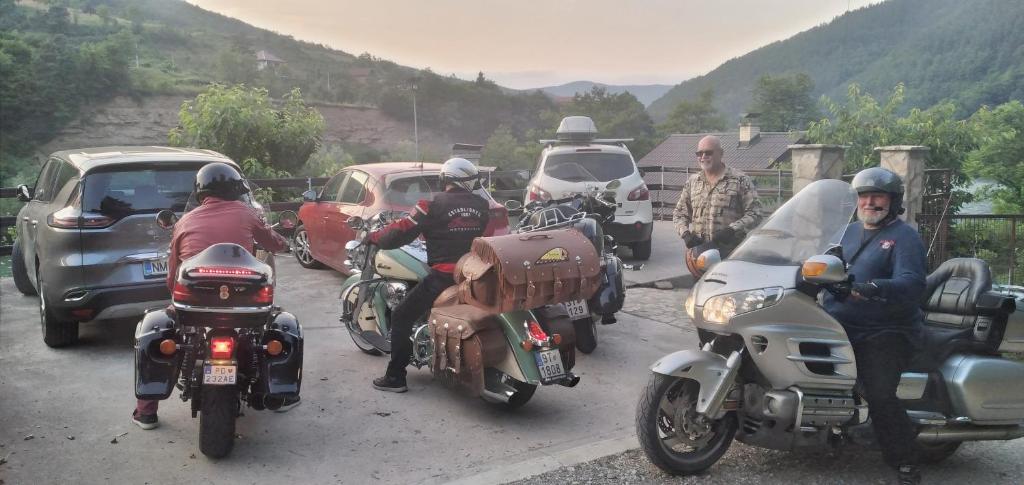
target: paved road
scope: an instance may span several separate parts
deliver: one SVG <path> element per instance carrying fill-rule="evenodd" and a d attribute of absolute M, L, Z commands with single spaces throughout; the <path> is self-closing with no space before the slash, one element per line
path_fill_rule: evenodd
<path fill-rule="evenodd" d="M 686 278 L 686 286 L 692 285 L 692 280 L 686 268 L 682 257 L 683 251 L 683 243 L 676 233 L 671 221 L 655 221 L 652 238 L 652 255 L 648 261 L 639 261 L 633 260 L 631 250 L 621 245 L 618 253 L 626 264 L 643 263 L 643 269 L 638 271 L 625 270 L 624 276 L 627 286 L 648 285 L 656 281 Z"/>
<path fill-rule="evenodd" d="M 663 354 L 695 344 L 693 333 L 673 325 L 623 314 L 616 325 L 599 327 L 600 345 L 595 354 L 579 357 L 576 370 L 583 378 L 578 388 L 543 387 L 528 405 L 512 414 L 433 382 L 427 369 L 410 372 L 410 393 L 399 395 L 376 392 L 369 381 L 383 371 L 385 359 L 361 354 L 336 322 L 335 298 L 342 277 L 333 271 L 302 270 L 290 257 L 281 259 L 277 302 L 298 315 L 307 335 L 302 404 L 286 415 L 248 410 L 238 423 L 240 437 L 230 458 L 211 461 L 197 452 L 197 421 L 189 417 L 188 406 L 174 396 L 160 407 L 161 428 L 144 432 L 131 424 L 129 414 L 134 405 L 131 338 L 135 322 L 84 324 L 81 346 L 56 351 L 42 345 L 34 298 L 18 295 L 10 278 L 0 279 L 0 455 L 0 477 L 7 483 L 55 483 L 70 480 L 83 483 L 176 483 L 197 479 L 212 483 L 248 483 L 297 480 L 306 483 L 439 483 L 480 473 L 498 465 L 530 460 L 597 441 L 631 435 L 634 407 L 649 365 Z M 666 292 L 672 302 L 657 298 L 660 307 L 681 307 L 680 292 Z"/>

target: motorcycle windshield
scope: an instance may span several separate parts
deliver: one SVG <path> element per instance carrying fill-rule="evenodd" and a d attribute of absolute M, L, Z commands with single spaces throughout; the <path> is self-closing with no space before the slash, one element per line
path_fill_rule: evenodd
<path fill-rule="evenodd" d="M 769 265 L 792 266 L 799 265 L 812 256 L 822 254 L 832 246 L 839 244 L 856 210 L 857 198 L 856 191 L 847 183 L 839 180 L 825 179 L 809 184 L 767 218 L 763 224 L 749 234 L 746 238 L 733 252 L 728 259 Z"/>

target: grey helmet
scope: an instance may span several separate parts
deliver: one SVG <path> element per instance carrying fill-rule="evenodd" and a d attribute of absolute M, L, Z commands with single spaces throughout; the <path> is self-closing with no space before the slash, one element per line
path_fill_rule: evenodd
<path fill-rule="evenodd" d="M 454 184 L 467 190 L 472 191 L 479 187 L 479 180 L 480 176 L 479 171 L 475 165 L 468 160 L 461 158 L 451 158 L 442 165 L 440 173 L 440 186 L 443 191 L 448 184 Z"/>
<path fill-rule="evenodd" d="M 890 209 L 890 217 L 895 217 L 904 213 L 903 203 L 904 191 L 903 183 L 900 177 L 896 174 L 886 169 L 878 167 L 874 167 L 865 169 L 857 173 L 851 184 L 858 194 L 870 192 L 880 192 L 889 193 L 892 199 Z"/>

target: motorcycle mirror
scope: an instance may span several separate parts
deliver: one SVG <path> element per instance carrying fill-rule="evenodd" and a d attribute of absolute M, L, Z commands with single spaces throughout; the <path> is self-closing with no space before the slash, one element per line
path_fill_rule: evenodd
<path fill-rule="evenodd" d="M 308 190 L 304 192 L 303 191 L 302 196 L 304 201 L 315 202 L 317 199 L 317 195 L 315 191 L 311 190 Z"/>
<path fill-rule="evenodd" d="M 168 230 L 172 229 L 178 220 L 178 216 L 172 211 L 164 209 L 160 211 L 156 216 L 156 221 L 159 226 L 164 229 Z"/>
<path fill-rule="evenodd" d="M 287 229 L 292 229 L 296 227 L 299 222 L 299 218 L 295 212 L 290 210 L 286 210 L 279 213 L 279 223 L 282 228 Z"/>
<path fill-rule="evenodd" d="M 829 284 L 842 282 L 847 280 L 845 265 L 841 259 L 835 256 L 826 254 L 814 256 L 805 261 L 801 268 L 801 274 L 805 282 L 816 284 Z"/>
<path fill-rule="evenodd" d="M 698 270 L 706 272 L 713 266 L 721 261 L 721 255 L 718 249 L 709 249 L 709 250 L 702 252 L 698 257 L 696 261 L 696 266 Z"/>
<path fill-rule="evenodd" d="M 345 246 L 346 251 L 352 251 L 358 247 L 360 246 L 360 242 L 355 240 L 349 240 L 345 245 Z"/>
<path fill-rule="evenodd" d="M 515 211 L 523 208 L 523 204 L 517 200 L 510 199 L 503 204 L 505 208 L 509 211 Z"/>
<path fill-rule="evenodd" d="M 350 228 L 358 230 L 362 227 L 363 223 L 363 219 L 358 216 L 353 216 L 348 219 L 347 223 Z"/>
<path fill-rule="evenodd" d="M 19 201 L 24 202 L 29 202 L 32 198 L 32 191 L 26 184 L 22 184 L 17 187 L 17 197 Z"/>

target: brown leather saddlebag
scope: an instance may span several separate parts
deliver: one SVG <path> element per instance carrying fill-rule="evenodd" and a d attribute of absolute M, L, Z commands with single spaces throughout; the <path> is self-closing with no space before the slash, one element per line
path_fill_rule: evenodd
<path fill-rule="evenodd" d="M 485 310 L 469 305 L 458 304 L 432 309 L 428 320 L 433 341 L 434 349 L 431 369 L 434 375 L 451 384 L 462 384 L 480 395 L 484 387 L 484 367 L 494 366 L 503 360 L 508 349 L 506 339 L 500 323 L 494 314 Z"/>
<path fill-rule="evenodd" d="M 592 243 L 581 233 L 573 228 L 500 236 L 475 238 L 470 253 L 459 260 L 454 276 L 459 289 L 459 300 L 494 313 L 522 310 L 579 299 L 588 299 L 600 286 L 600 259 Z"/>

